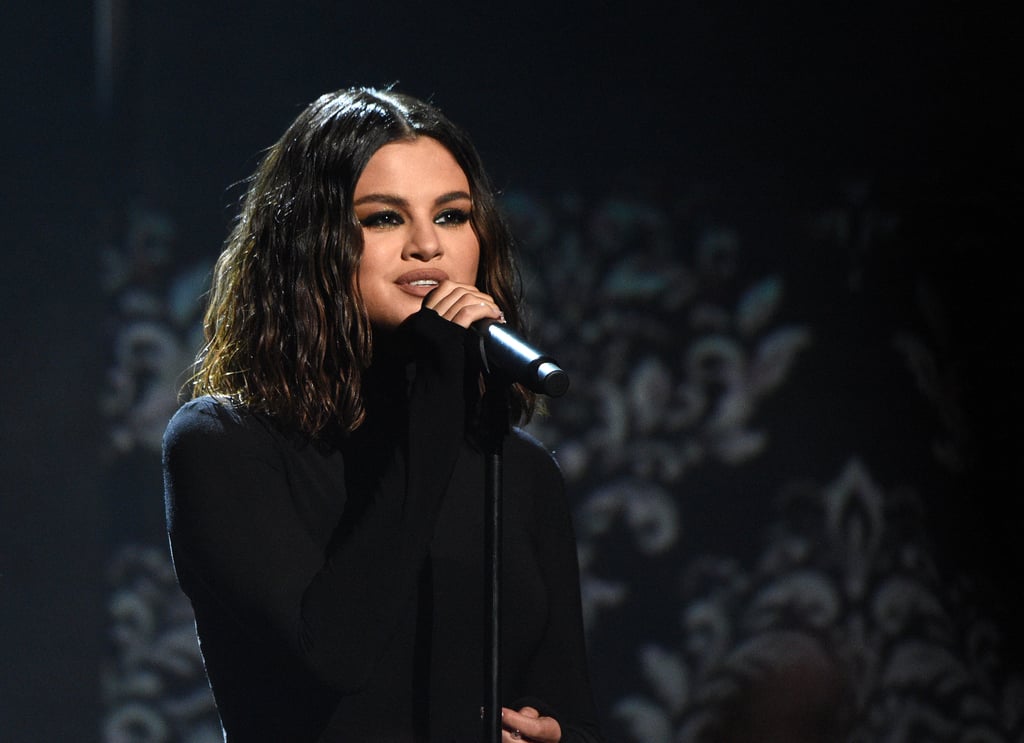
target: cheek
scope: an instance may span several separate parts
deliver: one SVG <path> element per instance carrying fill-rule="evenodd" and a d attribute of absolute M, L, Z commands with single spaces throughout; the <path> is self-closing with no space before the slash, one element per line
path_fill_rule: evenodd
<path fill-rule="evenodd" d="M 379 239 L 374 239 L 375 235 L 368 238 L 364 237 L 358 265 L 357 275 L 360 282 L 368 283 L 383 274 L 385 267 L 384 255 L 386 254 L 385 247 Z"/>

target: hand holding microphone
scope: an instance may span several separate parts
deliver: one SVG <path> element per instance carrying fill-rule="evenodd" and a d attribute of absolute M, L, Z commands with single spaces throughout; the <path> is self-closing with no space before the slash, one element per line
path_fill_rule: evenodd
<path fill-rule="evenodd" d="M 563 395 L 569 387 L 569 378 L 552 357 L 531 346 L 504 325 L 501 312 L 491 297 L 473 287 L 444 282 L 426 297 L 423 305 L 437 311 L 442 317 L 472 330 L 479 338 L 481 358 L 487 373 L 503 373 L 510 381 L 521 384 L 533 392 L 554 397 Z"/>
<path fill-rule="evenodd" d="M 514 382 L 520 383 L 535 393 L 556 397 L 565 393 L 569 386 L 569 377 L 553 358 L 541 352 L 519 338 L 501 323 L 491 319 L 475 321 L 470 327 L 480 337 L 481 356 L 488 371 L 493 371 L 495 367 L 500 370 Z"/>

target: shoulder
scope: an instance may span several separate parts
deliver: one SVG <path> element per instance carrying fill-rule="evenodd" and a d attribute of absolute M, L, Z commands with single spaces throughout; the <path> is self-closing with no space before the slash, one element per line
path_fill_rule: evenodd
<path fill-rule="evenodd" d="M 186 402 L 176 412 L 167 425 L 163 439 L 163 446 L 165 458 L 176 453 L 187 453 L 190 457 L 221 455 L 233 449 L 249 451 L 273 445 L 274 432 L 265 417 L 234 404 L 227 398 L 206 395 Z"/>
<path fill-rule="evenodd" d="M 528 472 L 531 478 L 549 486 L 561 488 L 563 481 L 563 475 L 559 464 L 553 452 L 534 436 L 520 428 L 514 427 L 507 441 L 505 450 L 506 458 L 510 461 L 510 465 L 518 471 Z"/>
<path fill-rule="evenodd" d="M 553 451 L 528 432 L 514 427 L 505 445 L 506 470 L 510 476 L 509 485 L 515 499 L 526 510 L 530 524 L 529 528 L 539 543 L 554 544 L 569 544 L 574 540 L 572 520 L 565 480 L 560 466 Z"/>
<path fill-rule="evenodd" d="M 165 442 L 182 438 L 203 437 L 210 438 L 237 433 L 245 429 L 252 415 L 232 403 L 229 399 L 207 395 L 189 401 L 180 406 L 170 420 L 165 431 Z"/>
<path fill-rule="evenodd" d="M 519 456 L 525 457 L 559 470 L 559 465 L 552 450 L 547 447 L 537 438 L 520 427 L 513 427 L 508 442 L 509 448 Z"/>

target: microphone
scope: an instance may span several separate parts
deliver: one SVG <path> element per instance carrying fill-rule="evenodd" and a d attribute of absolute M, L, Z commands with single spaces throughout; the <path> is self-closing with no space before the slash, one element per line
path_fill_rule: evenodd
<path fill-rule="evenodd" d="M 473 323 L 471 327 L 479 337 L 481 357 L 487 372 L 491 374 L 493 366 L 499 368 L 514 382 L 520 383 L 535 393 L 556 397 L 565 393 L 569 386 L 569 376 L 560 368 L 555 360 L 524 342 L 502 324 L 492 319 L 484 319 Z"/>

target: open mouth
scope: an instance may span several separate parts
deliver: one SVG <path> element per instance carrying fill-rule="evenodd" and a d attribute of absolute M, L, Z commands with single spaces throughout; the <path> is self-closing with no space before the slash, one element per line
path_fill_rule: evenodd
<path fill-rule="evenodd" d="M 424 297 L 440 285 L 448 276 L 445 272 L 437 269 L 417 269 L 404 273 L 395 282 L 402 291 L 418 297 Z"/>

